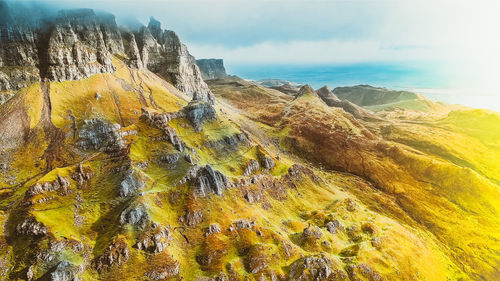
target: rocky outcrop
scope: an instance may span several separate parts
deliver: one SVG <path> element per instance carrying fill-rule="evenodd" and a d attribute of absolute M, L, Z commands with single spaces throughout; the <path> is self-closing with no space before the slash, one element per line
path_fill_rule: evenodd
<path fill-rule="evenodd" d="M 145 273 L 145 276 L 153 280 L 168 280 L 173 277 L 179 274 L 180 270 L 180 263 L 176 261 L 170 261 L 169 263 L 163 264 L 160 266 L 155 267 L 154 269 Z"/>
<path fill-rule="evenodd" d="M 117 48 L 118 43 L 112 41 L 116 35 L 108 34 L 106 37 L 110 47 L 107 46 L 104 40 L 103 31 L 107 31 L 112 32 L 112 26 L 104 27 L 104 24 L 102 30 L 94 11 L 90 9 L 79 9 L 75 10 L 66 10 L 60 11 L 53 24 L 50 28 L 51 31 L 42 37 L 48 36 L 47 46 L 42 43 L 40 49 L 46 48 L 46 54 L 39 54 L 43 58 L 41 72 L 42 76 L 54 81 L 75 80 L 89 77 L 94 74 L 99 73 L 113 72 L 115 69 L 111 60 L 111 54 L 108 49 L 112 49 Z M 47 40 L 45 37 L 40 40 Z M 109 18 L 106 22 L 110 22 Z"/>
<path fill-rule="evenodd" d="M 344 230 L 344 228 L 340 222 L 339 220 L 332 220 L 334 221 L 330 221 L 325 224 L 325 227 L 331 234 L 335 234 L 339 231 Z"/>
<path fill-rule="evenodd" d="M 28 189 L 25 194 L 26 198 L 35 196 L 34 195 L 46 192 L 62 190 L 63 194 L 67 192 L 67 189 L 70 185 L 70 181 L 66 178 L 61 176 L 57 176 L 57 179 L 53 181 L 49 182 L 39 183 L 35 184 L 28 188 Z"/>
<path fill-rule="evenodd" d="M 231 182 L 225 175 L 218 171 L 213 170 L 212 166 L 208 164 L 204 167 L 198 170 L 194 185 L 195 185 L 195 191 L 194 189 L 195 194 L 201 197 L 205 197 L 211 193 L 222 196 L 223 190 L 231 186 Z"/>
<path fill-rule="evenodd" d="M 120 265 L 125 262 L 129 259 L 129 250 L 127 242 L 124 238 L 119 238 L 114 241 L 104 250 L 103 254 L 94 260 L 92 264 L 95 269 L 100 273 L 104 268 L 112 266 L 116 264 Z"/>
<path fill-rule="evenodd" d="M 222 149 L 226 149 L 230 148 L 235 147 L 239 144 L 250 141 L 249 137 L 244 133 L 237 133 L 237 134 L 226 136 L 218 140 L 208 140 L 203 143 L 203 146 L 209 148 Z"/>
<path fill-rule="evenodd" d="M 328 86 L 323 86 L 323 87 L 317 90 L 316 91 L 317 94 L 327 105 L 332 106 L 336 106 L 340 101 L 340 99 L 332 93 Z"/>
<path fill-rule="evenodd" d="M 121 127 L 118 123 L 110 124 L 100 119 L 90 119 L 84 121 L 84 124 L 78 134 L 79 139 L 76 143 L 77 147 L 83 150 L 97 150 L 107 152 L 117 152 L 125 148 L 125 144 L 122 138 L 129 133 L 119 131 Z"/>
<path fill-rule="evenodd" d="M 258 161 L 254 159 L 251 159 L 247 164 L 244 170 L 244 176 L 248 177 L 260 169 L 260 166 Z"/>
<path fill-rule="evenodd" d="M 209 103 L 205 102 L 201 102 L 192 102 L 183 108 L 186 117 L 191 123 L 195 129 L 195 130 L 200 131 L 202 125 L 204 121 L 210 120 L 216 118 L 216 112 L 214 107 Z"/>
<path fill-rule="evenodd" d="M 214 103 L 214 97 L 203 79 L 194 57 L 189 54 L 187 48 L 173 31 L 162 30 L 159 22 L 152 18 L 148 26 L 135 30 L 119 29 L 113 15 L 101 12 L 97 13 L 90 9 L 82 9 L 62 10 L 55 15 L 43 17 L 37 11 L 22 7 L 9 7 L 3 0 L 0 4 L 0 91 L 17 90 L 44 79 L 52 81 L 77 80 L 89 77 L 94 74 L 114 72 L 115 68 L 112 62 L 112 56 L 116 55 L 130 66 L 136 68 L 146 68 L 166 79 L 181 91 L 196 100 L 202 100 L 210 103 Z M 24 14 L 16 9 L 27 10 Z"/>
<path fill-rule="evenodd" d="M 188 51 L 186 46 L 180 40 L 175 32 L 167 30 L 162 30 L 159 22 L 151 17 L 148 27 L 144 27 L 136 33 L 135 39 L 138 41 L 138 45 L 142 60 L 142 64 L 148 69 L 164 78 L 180 90 L 195 100 L 202 100 L 210 103 L 214 103 L 214 97 L 207 85 L 203 80 L 195 59 Z"/>
<path fill-rule="evenodd" d="M 144 232 L 138 240 L 135 246 L 137 249 L 155 253 L 163 252 L 166 249 L 168 241 L 173 240 L 170 231 L 165 227 L 158 225 L 149 230 Z"/>
<path fill-rule="evenodd" d="M 325 256 L 319 255 L 321 256 L 309 256 L 298 260 L 291 265 L 290 270 L 288 281 L 297 281 L 330 280 L 334 281 L 349 280 L 347 274 L 341 269 L 336 267 L 331 259 Z"/>
<path fill-rule="evenodd" d="M 186 146 L 185 144 L 176 132 L 176 130 L 167 123 L 174 118 L 185 117 L 185 111 L 180 111 L 173 113 L 159 113 L 153 112 L 145 108 L 141 108 L 142 112 L 141 119 L 147 123 L 161 130 L 164 134 L 164 138 L 170 142 L 176 149 L 182 152 Z"/>
<path fill-rule="evenodd" d="M 149 216 L 146 211 L 144 207 L 145 206 L 139 205 L 134 207 L 129 207 L 122 211 L 121 215 L 120 216 L 120 220 L 119 220 L 121 225 L 127 224 L 134 225 L 144 228 L 149 220 Z"/>
<path fill-rule="evenodd" d="M 208 235 L 216 234 L 221 232 L 221 230 L 218 224 L 211 224 L 210 226 L 205 229 L 205 236 L 210 236 Z"/>
<path fill-rule="evenodd" d="M 205 80 L 218 79 L 227 77 L 227 74 L 222 59 L 197 59 L 196 63 L 201 71 L 202 77 Z"/>
<path fill-rule="evenodd" d="M 133 170 L 128 170 L 126 171 L 123 179 L 120 183 L 119 188 L 119 193 L 121 197 L 126 197 L 135 194 L 136 192 L 144 187 L 144 182 L 140 179 L 138 178 L 137 173 Z"/>
<path fill-rule="evenodd" d="M 48 234 L 48 229 L 43 223 L 39 222 L 33 217 L 29 217 L 16 226 L 16 230 L 18 234 L 24 235 L 35 236 L 43 236 L 47 234 Z"/>
<path fill-rule="evenodd" d="M 77 276 L 79 269 L 78 267 L 67 261 L 61 261 L 50 274 L 50 281 L 81 281 L 82 279 Z"/>

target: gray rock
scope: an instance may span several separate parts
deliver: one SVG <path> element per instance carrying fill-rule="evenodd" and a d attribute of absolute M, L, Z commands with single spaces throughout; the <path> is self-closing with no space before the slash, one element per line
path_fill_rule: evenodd
<path fill-rule="evenodd" d="M 176 154 L 172 154 L 161 156 L 160 158 L 160 162 L 163 163 L 170 164 L 174 164 L 178 162 L 180 158 L 180 154 L 178 153 L 174 153 Z"/>
<path fill-rule="evenodd" d="M 257 160 L 251 159 L 246 166 L 244 172 L 244 176 L 248 177 L 260 169 L 260 166 Z"/>
<path fill-rule="evenodd" d="M 340 222 L 341 221 L 335 220 L 333 221 L 331 221 L 325 224 L 326 229 L 332 234 L 336 234 L 339 230 L 343 230 L 344 229 Z"/>
<path fill-rule="evenodd" d="M 35 236 L 43 236 L 48 234 L 48 229 L 43 223 L 39 222 L 33 217 L 29 217 L 15 227 L 18 234 L 24 235 Z"/>
<path fill-rule="evenodd" d="M 303 230 L 301 237 L 306 239 L 310 239 L 310 238 L 314 239 L 318 239 L 322 237 L 323 235 L 323 234 L 321 230 L 318 226 L 309 226 Z"/>
<path fill-rule="evenodd" d="M 204 80 L 193 56 L 189 54 L 187 48 L 173 31 L 166 30 L 162 30 L 160 23 L 152 17 L 148 26 L 141 29 L 136 35 L 136 39 L 138 42 L 139 50 L 141 54 L 143 65 L 153 72 L 161 76 L 171 83 L 181 91 L 193 98 L 193 100 L 205 101 L 213 104 L 214 97 Z"/>
<path fill-rule="evenodd" d="M 68 179 L 64 177 L 58 176 L 56 180 L 50 182 L 38 183 L 33 185 L 29 187 L 25 194 L 26 197 L 33 197 L 34 195 L 46 192 L 55 191 L 61 189 L 65 192 L 70 185 L 70 183 Z"/>
<path fill-rule="evenodd" d="M 221 230 L 218 224 L 211 224 L 205 231 L 205 236 L 210 236 L 208 235 L 219 233 L 221 232 Z"/>
<path fill-rule="evenodd" d="M 157 227 L 148 232 L 143 234 L 137 242 L 136 246 L 138 249 L 155 253 L 163 252 L 166 249 L 168 241 L 173 240 L 170 231 L 165 227 L 161 226 L 157 226 Z"/>
<path fill-rule="evenodd" d="M 187 106 L 183 108 L 186 117 L 191 123 L 195 129 L 195 130 L 199 131 L 201 130 L 201 126 L 204 121 L 210 120 L 216 118 L 216 111 L 211 104 L 204 102 L 190 102 Z"/>
<path fill-rule="evenodd" d="M 125 224 L 129 224 L 138 226 L 143 227 L 145 226 L 149 219 L 149 217 L 147 213 L 146 212 L 144 207 L 140 205 L 136 206 L 127 208 L 121 213 L 120 218 L 120 224 L 124 225 Z"/>
<path fill-rule="evenodd" d="M 178 275 L 180 270 L 180 263 L 175 261 L 175 262 L 163 265 L 151 271 L 145 272 L 145 276 L 153 280 L 167 280 L 174 276 Z"/>
<path fill-rule="evenodd" d="M 168 124 L 169 121 L 175 118 L 184 117 L 186 112 L 180 111 L 174 113 L 162 114 L 149 111 L 148 109 L 142 108 L 141 120 L 142 118 L 146 122 L 154 126 L 164 132 L 164 138 L 174 145 L 175 148 L 181 152 L 184 150 L 185 144 L 182 140 L 177 134 L 175 129 Z"/>
<path fill-rule="evenodd" d="M 202 100 L 210 103 L 214 103 L 214 96 L 204 81 L 194 58 L 174 32 L 161 30 L 160 23 L 152 19 L 148 27 L 131 30 L 119 29 L 113 15 L 101 12 L 97 13 L 90 9 L 63 10 L 55 15 L 44 14 L 35 8 L 29 8 L 19 5 L 12 7 L 2 2 L 0 9 L 0 91 L 15 90 L 28 86 L 43 79 L 54 81 L 77 80 L 89 77 L 94 74 L 114 72 L 115 68 L 111 59 L 114 53 L 130 66 L 136 68 L 145 67 L 169 81 L 180 90 L 195 100 Z"/>
<path fill-rule="evenodd" d="M 341 280 L 348 280 L 348 276 L 343 270 L 335 268 L 333 262 L 329 258 L 322 255 L 317 256 L 309 256 L 298 260 L 293 263 L 290 268 L 289 276 L 287 280 L 292 281 L 303 281 L 326 280 L 330 280 L 334 281 Z"/>
<path fill-rule="evenodd" d="M 255 221 L 245 220 L 247 219 L 243 219 L 236 221 L 229 227 L 230 231 L 232 231 L 242 229 L 251 229 L 255 228 L 256 224 Z"/>
<path fill-rule="evenodd" d="M 197 177 L 195 181 L 195 192 L 199 197 L 204 197 L 211 193 L 221 196 L 224 189 L 230 186 L 230 181 L 225 175 L 218 171 L 214 171 L 212 167 L 209 164 L 204 167 L 198 170 Z"/>
<path fill-rule="evenodd" d="M 56 267 L 50 274 L 50 280 L 53 281 L 80 281 L 81 279 L 77 276 L 78 268 L 78 267 L 67 261 L 61 261 Z"/>
<path fill-rule="evenodd" d="M 100 119 L 91 119 L 85 120 L 81 129 L 78 134 L 79 138 L 77 142 L 76 141 L 76 146 L 84 150 L 97 150 L 107 152 L 117 152 L 125 148 L 125 145 L 122 139 L 124 134 L 120 132 L 120 125 L 115 123 L 116 124 L 110 124 Z"/>
<path fill-rule="evenodd" d="M 218 79 L 227 77 L 227 74 L 222 59 L 197 59 L 196 63 L 201 71 L 202 77 L 205 80 Z"/>
<path fill-rule="evenodd" d="M 137 173 L 133 170 L 128 170 L 125 174 L 125 175 L 119 186 L 119 195 L 122 197 L 126 197 L 135 194 L 136 192 L 144 187 L 144 182 L 141 181 L 136 174 Z"/>

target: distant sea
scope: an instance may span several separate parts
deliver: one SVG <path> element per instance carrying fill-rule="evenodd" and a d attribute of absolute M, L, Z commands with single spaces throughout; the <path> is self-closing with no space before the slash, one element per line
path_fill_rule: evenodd
<path fill-rule="evenodd" d="M 407 90 L 422 94 L 430 99 L 455 104 L 459 104 L 471 107 L 500 111 L 500 95 L 482 95 L 477 93 L 471 94 L 455 89 L 448 74 L 443 70 L 437 67 L 428 65 L 414 65 L 376 64 L 352 64 L 348 65 L 226 65 L 227 72 L 249 80 L 272 79 L 281 79 L 303 84 L 310 84 L 314 89 L 327 85 L 332 89 L 341 86 L 350 86 L 364 84 L 398 90 Z"/>

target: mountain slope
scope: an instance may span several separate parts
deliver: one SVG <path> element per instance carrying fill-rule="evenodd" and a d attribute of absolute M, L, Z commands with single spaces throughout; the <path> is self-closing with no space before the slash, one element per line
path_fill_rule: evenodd
<path fill-rule="evenodd" d="M 0 108 L 0 277 L 6 280 L 393 280 L 496 280 L 499 275 L 499 240 L 498 139 L 494 133 L 499 121 L 497 113 L 478 111 L 453 111 L 444 118 L 398 119 L 355 114 L 358 107 L 345 103 L 328 107 L 320 94 L 305 85 L 295 97 L 234 77 L 210 80 L 210 90 L 202 80 L 194 59 L 174 33 L 163 30 L 153 18 L 148 26 L 132 31 L 114 26 L 114 19 L 86 10 L 56 14 L 55 30 L 85 30 L 76 41 L 56 40 L 53 51 L 36 49 L 35 53 L 54 55 L 60 50 L 84 48 L 108 57 L 105 71 L 87 72 L 81 77 L 61 75 L 55 80 L 41 71 L 13 87 L 2 84 L 0 95 L 8 97 Z M 15 45 L 26 51 L 31 45 L 17 39 L 1 43 L 0 50 L 7 50 Z M 3 72 L 28 65 L 37 70 L 39 65 L 17 60 L 15 64 L 0 65 Z M 90 65 L 76 56 L 75 64 L 62 60 L 54 69 L 71 69 L 75 65 Z M 95 37 L 103 39 L 104 51 L 86 42 Z M 124 53 L 114 50 L 111 42 L 122 42 Z M 461 140 L 475 144 L 474 150 L 468 150 Z M 6 81 L 16 81 L 17 76 L 7 75 Z M 11 28 L 14 23 L 9 22 L 1 28 Z M 486 154 L 492 161 L 480 161 Z M 44 38 L 35 30 L 36 38 Z"/>

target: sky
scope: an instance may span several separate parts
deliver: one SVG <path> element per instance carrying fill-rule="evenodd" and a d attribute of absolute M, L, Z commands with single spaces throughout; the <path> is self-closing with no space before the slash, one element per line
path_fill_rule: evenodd
<path fill-rule="evenodd" d="M 146 25 L 150 15 L 161 21 L 164 28 L 176 31 L 187 45 L 191 53 L 198 58 L 223 58 L 228 65 L 318 64 L 345 65 L 360 63 L 412 64 L 426 64 L 446 72 L 456 88 L 500 96 L 500 38 L 499 34 L 500 20 L 500 1 L 490 0 L 414 0 L 252 0 L 121 0 L 117 1 L 105 0 L 51 0 L 41 1 L 59 7 L 86 7 L 103 9 L 116 14 L 119 21 L 134 16 Z"/>

